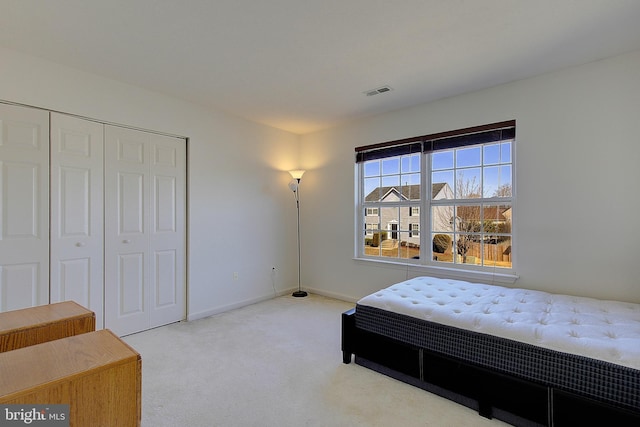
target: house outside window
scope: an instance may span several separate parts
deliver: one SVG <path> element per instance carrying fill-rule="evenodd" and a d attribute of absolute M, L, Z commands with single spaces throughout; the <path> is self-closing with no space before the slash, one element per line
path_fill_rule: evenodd
<path fill-rule="evenodd" d="M 365 212 L 364 217 L 358 219 L 358 228 L 367 230 L 358 242 L 357 257 L 390 260 L 397 259 L 418 264 L 477 269 L 512 269 L 512 228 L 514 199 L 513 195 L 515 121 L 511 121 L 405 140 L 357 148 L 357 171 L 359 212 Z M 373 211 L 378 214 L 371 218 Z"/>
<path fill-rule="evenodd" d="M 378 229 L 378 224 L 376 223 L 370 224 L 372 223 L 367 223 L 369 224 L 365 224 L 366 231 L 365 229 L 365 235 L 369 237 L 373 236 L 374 232 L 374 231 Z"/>

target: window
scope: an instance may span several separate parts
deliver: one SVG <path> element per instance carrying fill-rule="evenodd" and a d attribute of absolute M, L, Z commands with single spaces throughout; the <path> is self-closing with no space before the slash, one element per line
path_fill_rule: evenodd
<path fill-rule="evenodd" d="M 366 214 L 358 220 L 358 257 L 377 259 L 404 259 L 419 264 L 477 269 L 512 268 L 513 177 L 514 173 L 513 149 L 515 134 L 515 120 L 455 131 L 356 148 L 357 175 L 359 192 L 358 211 Z M 426 233 L 419 232 L 426 225 Z"/>

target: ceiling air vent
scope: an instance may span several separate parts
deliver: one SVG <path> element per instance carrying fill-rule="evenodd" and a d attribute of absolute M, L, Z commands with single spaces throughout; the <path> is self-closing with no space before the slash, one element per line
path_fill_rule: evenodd
<path fill-rule="evenodd" d="M 393 89 L 389 86 L 383 86 L 381 87 L 363 92 L 366 96 L 371 96 L 387 92 L 391 91 Z"/>

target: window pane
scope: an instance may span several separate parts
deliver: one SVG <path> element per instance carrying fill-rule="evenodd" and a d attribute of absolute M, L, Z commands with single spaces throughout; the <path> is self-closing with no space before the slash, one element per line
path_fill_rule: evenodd
<path fill-rule="evenodd" d="M 378 255 L 379 253 L 378 245 L 374 243 L 374 238 L 379 240 L 379 217 L 377 214 L 380 208 L 366 208 L 364 211 L 364 253 L 367 255 Z"/>
<path fill-rule="evenodd" d="M 483 187 L 483 197 L 487 198 L 496 196 L 498 192 L 500 185 L 500 166 L 493 166 L 484 168 Z"/>
<path fill-rule="evenodd" d="M 419 255 L 420 243 L 420 224 L 419 207 L 400 207 L 400 235 L 399 235 L 401 250 L 399 255 L 403 258 L 413 258 Z"/>
<path fill-rule="evenodd" d="M 401 161 L 402 165 L 401 173 L 420 172 L 420 154 L 414 154 L 409 156 L 403 156 Z"/>
<path fill-rule="evenodd" d="M 386 240 L 388 241 L 383 241 L 380 248 L 381 256 L 391 258 L 399 258 L 399 245 L 397 240 Z"/>
<path fill-rule="evenodd" d="M 500 186 L 498 187 L 497 196 L 500 197 L 512 197 L 512 165 L 503 165 L 500 169 Z"/>
<path fill-rule="evenodd" d="M 405 259 L 419 259 L 420 251 L 419 238 L 415 238 L 413 239 L 410 237 L 411 233 L 409 232 L 401 232 L 399 236 L 400 240 L 399 249 L 399 257 Z M 414 239 L 419 243 L 412 243 Z"/>
<path fill-rule="evenodd" d="M 398 174 L 400 171 L 400 162 L 399 157 L 393 157 L 395 158 L 390 158 L 382 160 L 382 175 Z"/>
<path fill-rule="evenodd" d="M 382 202 L 397 202 L 402 200 L 399 178 L 399 175 L 393 175 L 391 176 L 386 176 L 382 177 L 382 186 L 380 189 L 379 200 Z"/>
<path fill-rule="evenodd" d="M 379 216 L 370 214 L 370 212 L 366 212 L 368 213 L 365 216 L 364 220 L 366 235 L 368 236 L 372 236 L 374 231 L 376 231 L 379 227 Z"/>
<path fill-rule="evenodd" d="M 380 210 L 380 226 L 383 235 L 381 240 L 392 239 L 396 239 L 398 238 L 397 234 L 399 225 L 399 208 L 395 207 L 382 207 Z"/>
<path fill-rule="evenodd" d="M 398 208 L 381 208 L 381 227 L 382 229 L 380 233 L 381 238 L 380 243 L 381 255 L 384 257 L 399 257 L 399 221 Z"/>
<path fill-rule="evenodd" d="M 493 144 L 484 146 L 483 162 L 485 165 L 496 164 L 500 163 L 500 144 Z"/>
<path fill-rule="evenodd" d="M 511 255 L 511 238 L 503 236 L 488 236 L 483 245 L 483 260 L 482 258 L 483 265 L 491 267 L 492 266 L 497 267 L 508 268 L 512 268 Z"/>
<path fill-rule="evenodd" d="M 456 252 L 455 263 L 472 264 L 479 264 L 481 261 L 481 246 L 480 242 L 482 241 L 480 234 L 458 234 L 456 241 Z"/>
<path fill-rule="evenodd" d="M 380 180 L 379 176 L 374 178 L 364 178 L 364 189 L 365 201 L 368 202 L 378 201 L 380 198 Z"/>
<path fill-rule="evenodd" d="M 411 174 L 409 175 L 403 175 L 402 192 L 403 197 L 407 200 L 420 200 L 421 193 L 420 178 L 419 174 Z"/>
<path fill-rule="evenodd" d="M 453 170 L 446 170 L 448 171 L 432 172 L 432 192 L 431 197 L 433 200 L 448 199 L 454 199 L 453 187 L 454 189 L 454 174 Z"/>
<path fill-rule="evenodd" d="M 405 185 L 420 185 L 420 174 L 418 173 L 415 173 L 411 174 L 403 174 L 402 177 L 402 184 Z"/>
<path fill-rule="evenodd" d="M 434 232 L 442 233 L 443 232 L 449 232 L 453 231 L 453 220 L 454 216 L 453 214 L 454 210 L 454 206 L 433 206 L 431 212 L 431 227 Z"/>
<path fill-rule="evenodd" d="M 456 214 L 454 221 L 454 234 L 456 254 L 454 258 L 454 263 L 476 264 L 476 258 L 480 258 L 480 243 L 482 239 L 480 234 L 477 233 L 482 229 L 481 214 L 481 205 L 457 206 L 455 210 Z"/>
<path fill-rule="evenodd" d="M 491 234 L 497 233 L 506 234 L 511 233 L 511 207 L 508 203 L 504 205 L 485 205 L 483 208 L 483 232 Z"/>
<path fill-rule="evenodd" d="M 380 237 L 379 222 L 378 224 L 379 218 L 376 216 L 369 216 L 365 217 L 364 244 L 364 251 L 365 255 L 369 255 L 378 256 L 380 251 L 379 248 Z"/>
<path fill-rule="evenodd" d="M 454 150 L 450 150 L 446 151 L 440 151 L 431 153 L 432 165 L 432 170 L 449 169 L 454 167 Z"/>
<path fill-rule="evenodd" d="M 511 165 L 503 165 L 501 166 L 484 167 L 483 197 L 489 198 L 492 197 L 512 197 L 511 184 Z"/>
<path fill-rule="evenodd" d="M 364 254 L 368 256 L 380 256 L 380 248 L 378 243 L 376 243 L 379 239 L 379 232 L 375 232 L 370 236 L 365 236 L 364 243 Z"/>
<path fill-rule="evenodd" d="M 380 175 L 380 162 L 379 160 L 375 160 L 373 161 L 369 161 L 364 163 L 364 176 L 367 177 L 376 176 Z"/>
<path fill-rule="evenodd" d="M 504 163 L 511 163 L 512 161 L 512 154 L 511 156 L 512 150 L 511 151 L 512 146 L 512 142 L 505 142 L 501 144 L 501 162 Z"/>
<path fill-rule="evenodd" d="M 440 262 L 453 262 L 453 234 L 449 233 L 434 233 L 431 238 L 432 244 L 432 260 Z"/>
<path fill-rule="evenodd" d="M 458 149 L 456 151 L 456 167 L 466 167 L 477 166 L 481 165 L 481 146 L 473 146 L 473 147 Z"/>
<path fill-rule="evenodd" d="M 481 217 L 481 205 L 466 205 L 462 206 L 457 206 L 455 210 L 454 227 L 454 231 L 468 233 L 480 232 L 482 228 Z"/>
<path fill-rule="evenodd" d="M 481 168 L 468 168 L 470 169 L 458 170 L 456 178 L 456 199 L 470 199 L 482 197 L 481 186 Z"/>

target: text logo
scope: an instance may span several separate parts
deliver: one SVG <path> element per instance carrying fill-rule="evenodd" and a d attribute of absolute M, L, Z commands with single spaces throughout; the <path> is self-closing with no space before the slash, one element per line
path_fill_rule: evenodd
<path fill-rule="evenodd" d="M 9 426 L 27 426 L 50 427 L 69 427 L 69 404 L 48 405 L 12 404 L 10 405 L 0 405 L 0 427 Z"/>

